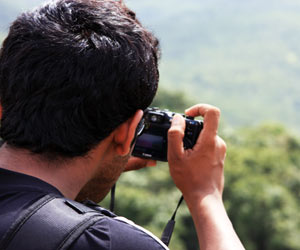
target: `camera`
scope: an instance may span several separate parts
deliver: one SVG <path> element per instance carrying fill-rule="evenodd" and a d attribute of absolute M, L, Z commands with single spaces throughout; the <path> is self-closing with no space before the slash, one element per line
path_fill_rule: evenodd
<path fill-rule="evenodd" d="M 172 112 L 168 110 L 161 110 L 158 108 L 149 108 L 144 111 L 144 115 L 137 129 L 137 137 L 135 145 L 133 150 L 132 155 L 137 157 L 144 158 L 152 159 L 160 161 L 167 161 L 168 135 L 168 131 L 171 125 L 172 118 L 176 113 Z M 196 120 L 192 117 L 183 115 L 185 119 L 186 123 L 185 134 L 183 140 L 183 144 L 185 149 L 193 148 L 201 131 L 203 127 L 203 122 Z"/>

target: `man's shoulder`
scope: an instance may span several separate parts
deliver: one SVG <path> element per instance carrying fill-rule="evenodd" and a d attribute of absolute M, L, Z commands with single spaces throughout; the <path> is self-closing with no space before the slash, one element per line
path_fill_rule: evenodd
<path fill-rule="evenodd" d="M 83 204 L 61 197 L 57 194 L 47 194 L 22 211 L 9 228 L 3 237 L 0 243 L 0 249 L 2 245 L 11 247 L 9 249 L 21 249 L 20 245 L 26 239 L 28 249 L 33 249 L 31 246 L 38 247 L 34 249 L 58 249 L 56 246 L 63 246 L 63 249 L 77 249 L 75 250 L 86 249 L 118 250 L 153 249 L 162 250 L 167 249 L 162 242 L 150 233 L 126 219 L 115 215 L 94 203 L 88 204 Z M 47 244 L 44 248 L 44 241 L 36 239 L 47 239 Z"/>
<path fill-rule="evenodd" d="M 147 230 L 135 224 L 131 221 L 123 217 L 115 217 L 113 218 L 104 216 L 100 219 L 94 224 L 85 230 L 77 240 L 71 246 L 70 250 L 87 249 L 88 245 L 89 249 L 99 249 L 122 250 L 141 250 L 141 249 L 145 250 L 149 249 L 154 250 L 163 250 L 168 249 L 159 239 Z"/>

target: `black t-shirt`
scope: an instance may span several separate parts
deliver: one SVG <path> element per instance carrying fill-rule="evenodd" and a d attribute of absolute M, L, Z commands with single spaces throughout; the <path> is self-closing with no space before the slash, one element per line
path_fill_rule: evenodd
<path fill-rule="evenodd" d="M 106 250 L 161 250 L 168 249 L 162 242 L 146 230 L 123 218 L 119 217 L 113 218 L 107 217 L 103 217 L 93 225 L 86 229 L 83 233 L 72 245 L 69 249 L 74 250 L 89 249 Z M 2 238 L 12 223 L 16 220 L 20 213 L 42 197 L 49 193 L 53 193 L 63 197 L 63 196 L 56 188 L 45 182 L 37 178 L 30 176 L 6 170 L 0 168 L 0 240 Z M 24 249 L 26 249 L 26 239 L 24 239 Z"/>

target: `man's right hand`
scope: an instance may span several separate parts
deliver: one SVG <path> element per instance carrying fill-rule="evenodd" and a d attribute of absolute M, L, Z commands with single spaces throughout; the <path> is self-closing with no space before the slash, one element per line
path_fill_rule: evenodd
<path fill-rule="evenodd" d="M 224 184 L 223 169 L 226 152 L 226 143 L 217 135 L 220 112 L 218 108 L 205 104 L 199 104 L 192 107 L 186 111 L 186 114 L 193 117 L 200 116 L 204 117 L 204 127 L 200 134 L 196 143 L 192 149 L 184 150 L 182 141 L 184 136 L 185 125 L 185 121 L 183 117 L 179 115 L 175 115 L 168 133 L 168 159 L 171 175 L 176 185 L 182 192 L 186 200 L 201 200 L 208 195 L 214 195 L 221 199 Z"/>
<path fill-rule="evenodd" d="M 183 117 L 179 115 L 175 115 L 168 133 L 168 160 L 170 169 L 170 173 L 176 185 L 181 191 L 192 215 L 197 232 L 199 243 L 201 250 L 243 250 L 244 248 L 234 230 L 225 210 L 222 199 L 222 195 L 224 184 L 224 164 L 226 153 L 226 143 L 217 135 L 220 112 L 218 108 L 205 104 L 198 104 L 185 111 L 188 116 L 203 116 L 204 120 L 204 127 L 200 134 L 196 143 L 192 149 L 184 150 L 183 145 L 183 140 L 185 128 L 185 121 Z"/>

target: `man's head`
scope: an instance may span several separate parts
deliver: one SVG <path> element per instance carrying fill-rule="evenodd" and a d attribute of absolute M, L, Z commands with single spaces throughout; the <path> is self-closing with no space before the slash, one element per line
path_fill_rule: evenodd
<path fill-rule="evenodd" d="M 135 14 L 124 6 L 123 1 L 105 0 L 59 0 L 50 2 L 35 10 L 21 15 L 12 25 L 8 36 L 3 44 L 0 56 L 0 95 L 3 112 L 1 123 L 0 136 L 11 146 L 25 149 L 48 156 L 68 157 L 83 156 L 111 133 L 114 129 L 134 115 L 138 109 L 144 109 L 149 106 L 156 92 L 159 74 L 157 69 L 158 51 L 158 40 L 145 30 L 135 18 Z"/>

